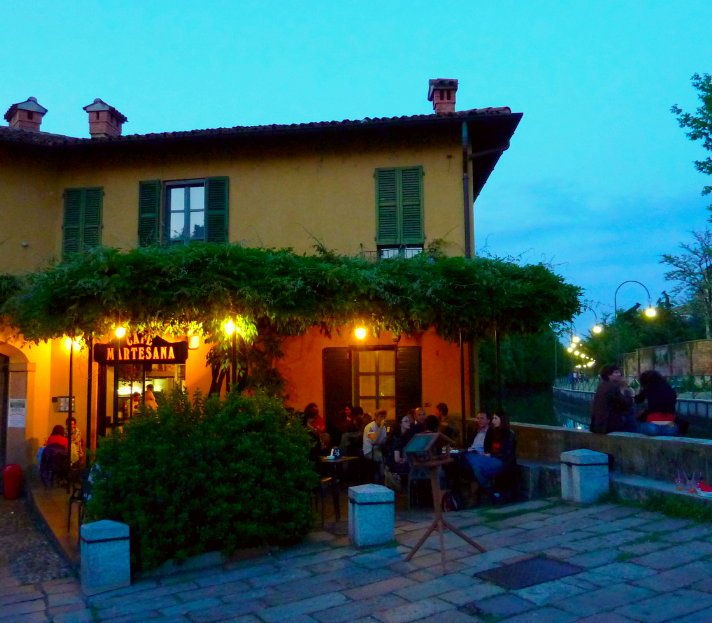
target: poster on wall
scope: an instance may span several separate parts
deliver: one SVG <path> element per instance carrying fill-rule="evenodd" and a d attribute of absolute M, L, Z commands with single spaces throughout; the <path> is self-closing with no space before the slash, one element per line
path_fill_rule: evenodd
<path fill-rule="evenodd" d="M 13 399 L 9 399 L 8 420 L 8 428 L 26 428 L 26 399 Z"/>

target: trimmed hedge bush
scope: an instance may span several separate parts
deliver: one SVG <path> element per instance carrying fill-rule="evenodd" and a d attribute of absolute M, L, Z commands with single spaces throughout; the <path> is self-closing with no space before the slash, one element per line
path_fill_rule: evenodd
<path fill-rule="evenodd" d="M 279 401 L 262 396 L 248 397 L 232 394 L 224 401 L 214 398 L 204 400 L 197 394 L 191 402 L 187 395 L 177 392 L 156 413 L 137 416 L 125 424 L 123 431 L 103 440 L 99 447 L 92 477 L 92 496 L 86 510 L 90 519 L 111 519 L 127 523 L 132 532 L 132 563 L 135 568 L 150 568 L 170 559 L 180 559 L 206 551 L 222 550 L 229 553 L 243 547 L 268 544 L 286 544 L 296 542 L 308 532 L 312 523 L 311 496 L 318 479 L 309 461 L 307 435 L 299 422 L 290 417 Z"/>

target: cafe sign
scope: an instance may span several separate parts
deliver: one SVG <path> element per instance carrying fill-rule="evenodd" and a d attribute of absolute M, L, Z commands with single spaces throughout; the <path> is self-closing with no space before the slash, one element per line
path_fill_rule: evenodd
<path fill-rule="evenodd" d="M 94 345 L 94 358 L 97 362 L 110 365 L 125 364 L 177 364 L 184 363 L 188 356 L 188 341 L 169 342 L 161 337 L 153 337 L 146 335 L 133 335 L 114 343 L 98 344 Z"/>

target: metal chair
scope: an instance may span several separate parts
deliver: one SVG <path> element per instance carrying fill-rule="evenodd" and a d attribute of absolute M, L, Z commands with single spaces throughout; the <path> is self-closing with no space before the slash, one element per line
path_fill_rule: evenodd
<path fill-rule="evenodd" d="M 71 529 L 72 506 L 76 503 L 78 512 L 77 522 L 78 541 L 84 517 L 85 505 L 90 496 L 91 485 L 89 479 L 89 470 L 86 468 L 79 470 L 73 470 L 71 481 L 71 490 L 68 501 L 67 532 Z"/>
<path fill-rule="evenodd" d="M 340 509 L 340 495 L 338 482 L 334 477 L 328 476 L 321 476 L 319 484 L 315 491 L 315 505 L 321 508 L 321 526 L 323 527 L 325 523 L 325 501 L 327 497 L 331 497 L 333 505 L 335 521 L 339 522 L 341 518 Z"/>

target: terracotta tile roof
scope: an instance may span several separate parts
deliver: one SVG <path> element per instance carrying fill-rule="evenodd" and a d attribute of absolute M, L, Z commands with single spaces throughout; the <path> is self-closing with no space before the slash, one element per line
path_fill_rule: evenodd
<path fill-rule="evenodd" d="M 173 132 L 138 134 L 99 138 L 79 138 L 44 132 L 31 132 L 0 126 L 0 142 L 7 142 L 51 146 L 74 145 L 148 142 L 153 143 L 176 140 L 207 139 L 216 137 L 273 135 L 272 136 L 309 133 L 349 131 L 372 128 L 449 125 L 465 120 L 472 121 L 479 119 L 498 117 L 510 117 L 513 122 L 512 133 L 521 117 L 521 113 L 512 113 L 510 107 L 492 107 L 459 111 L 443 115 L 432 114 L 336 121 L 315 122 L 296 124 L 277 124 L 258 126 L 242 126 Z"/>

